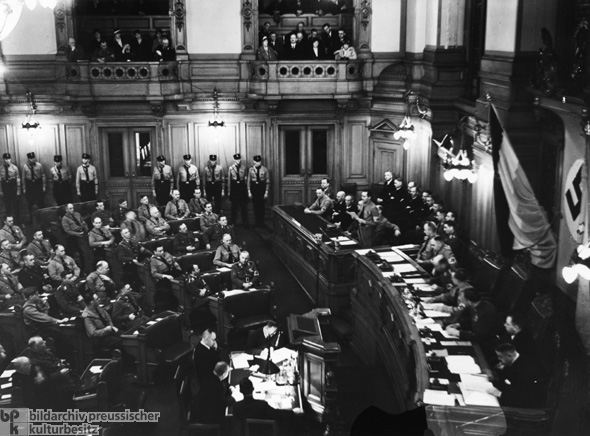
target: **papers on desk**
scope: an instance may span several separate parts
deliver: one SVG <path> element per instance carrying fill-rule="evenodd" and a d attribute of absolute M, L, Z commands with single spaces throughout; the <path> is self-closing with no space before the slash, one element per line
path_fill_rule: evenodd
<path fill-rule="evenodd" d="M 470 341 L 441 341 L 440 344 L 445 347 L 452 346 L 470 346 L 472 345 Z"/>
<path fill-rule="evenodd" d="M 271 355 L 271 359 L 273 363 L 277 364 L 286 360 L 293 357 L 297 357 L 297 352 L 288 348 L 285 347 L 274 350 Z M 263 349 L 260 355 L 255 357 L 265 360 L 267 357 L 268 349 Z"/>
<path fill-rule="evenodd" d="M 450 394 L 445 391 L 437 390 L 425 389 L 423 399 L 424 403 L 433 405 L 450 406 L 455 406 L 455 396 Z"/>
<path fill-rule="evenodd" d="M 247 292 L 248 291 L 237 289 L 235 290 L 229 290 L 223 291 L 223 296 L 226 297 L 227 297 L 240 294 Z"/>
<path fill-rule="evenodd" d="M 90 366 L 89 371 L 93 374 L 98 374 L 102 372 L 102 369 L 103 367 L 99 365 L 96 365 L 91 367 Z"/>
<path fill-rule="evenodd" d="M 427 317 L 432 318 L 444 318 L 450 316 L 450 313 L 440 311 L 436 310 L 429 310 L 425 309 L 424 311 L 424 315 Z"/>
<path fill-rule="evenodd" d="M 466 405 L 499 407 L 499 403 L 497 398 L 486 391 L 494 386 L 490 383 L 485 376 L 481 376 L 466 374 L 461 374 L 461 382 L 457 384 L 460 388 Z"/>
<path fill-rule="evenodd" d="M 348 238 L 344 236 L 338 236 L 336 237 L 329 238 L 333 241 L 336 242 L 341 242 L 350 241 L 350 238 Z"/>
<path fill-rule="evenodd" d="M 404 278 L 404 282 L 408 284 L 419 285 L 423 285 L 427 284 L 427 283 L 424 278 L 420 277 L 416 278 Z"/>
<path fill-rule="evenodd" d="M 149 321 L 145 324 L 149 326 L 156 324 L 156 321 L 152 320 L 150 321 Z"/>
<path fill-rule="evenodd" d="M 449 356 L 445 357 L 449 371 L 456 374 L 477 374 L 481 373 L 481 368 L 475 362 L 472 356 L 460 355 L 456 355 L 454 356 Z"/>
<path fill-rule="evenodd" d="M 253 385 L 255 391 L 264 393 L 269 390 L 273 389 L 277 386 L 276 385 L 273 381 L 266 381 L 263 379 L 257 377 L 249 376 L 249 378 Z"/>
<path fill-rule="evenodd" d="M 0 377 L 3 378 L 9 378 L 17 371 L 12 369 L 13 370 L 5 370 Z"/>
<path fill-rule="evenodd" d="M 340 245 L 343 246 L 356 245 L 357 243 L 353 240 L 352 240 L 348 239 L 350 240 L 340 242 Z"/>
<path fill-rule="evenodd" d="M 403 263 L 401 264 L 397 264 L 393 267 L 396 273 L 400 273 L 417 272 L 417 269 L 411 264 L 407 263 Z"/>
<path fill-rule="evenodd" d="M 422 292 L 434 292 L 436 291 L 436 287 L 428 284 L 424 284 L 418 283 L 413 285 L 415 289 L 416 290 Z"/>
<path fill-rule="evenodd" d="M 248 361 L 253 359 L 253 355 L 252 354 L 244 353 L 232 353 L 231 356 L 231 362 L 234 369 L 240 369 L 249 368 L 250 365 Z"/>
<path fill-rule="evenodd" d="M 418 247 L 418 245 L 414 244 L 404 244 L 406 245 L 401 245 L 393 247 L 391 248 L 393 249 L 397 249 L 401 250 L 408 249 L 412 249 L 416 247 Z"/>
<path fill-rule="evenodd" d="M 217 271 L 222 272 L 227 272 L 231 271 L 231 269 L 226 267 L 219 267 L 218 266 Z"/>
<path fill-rule="evenodd" d="M 445 349 L 434 349 L 430 351 L 431 353 L 431 355 L 439 357 L 445 357 L 449 356 L 448 351 Z"/>
<path fill-rule="evenodd" d="M 378 253 L 379 257 L 380 257 L 385 261 L 390 263 L 403 262 L 405 260 L 402 256 L 395 252 L 391 251 L 392 252 L 382 252 Z"/>
<path fill-rule="evenodd" d="M 9 382 L 1 385 L 0 384 L 0 389 L 4 389 L 12 387 L 12 383 Z"/>
<path fill-rule="evenodd" d="M 365 255 L 373 250 L 369 249 L 358 249 L 360 250 L 355 250 L 356 253 L 360 255 Z"/>
<path fill-rule="evenodd" d="M 5 394 L 1 396 L 1 398 L 2 400 L 6 399 L 10 399 L 11 398 L 11 394 Z"/>

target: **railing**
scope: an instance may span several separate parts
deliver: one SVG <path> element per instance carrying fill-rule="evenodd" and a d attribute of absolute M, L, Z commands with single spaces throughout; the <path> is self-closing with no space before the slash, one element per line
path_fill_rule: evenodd
<path fill-rule="evenodd" d="M 251 61 L 250 66 L 251 80 L 258 80 L 262 81 L 269 80 L 294 79 L 309 79 L 358 80 L 362 78 L 362 61 L 300 61 L 296 62 L 274 61 L 269 62 L 263 61 Z"/>
<path fill-rule="evenodd" d="M 177 62 L 115 62 L 103 63 L 93 62 L 85 63 L 80 62 L 66 64 L 66 76 L 69 81 L 78 81 L 82 80 L 95 81 L 137 81 L 164 80 L 173 80 L 178 79 L 178 66 Z"/>

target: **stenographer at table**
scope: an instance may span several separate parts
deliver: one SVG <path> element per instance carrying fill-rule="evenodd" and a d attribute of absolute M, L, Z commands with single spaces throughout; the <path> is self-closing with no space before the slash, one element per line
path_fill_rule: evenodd
<path fill-rule="evenodd" d="M 247 349 L 253 354 L 258 355 L 265 349 L 273 348 L 276 349 L 281 348 L 287 345 L 286 335 L 280 330 L 278 324 L 273 321 L 268 321 L 264 326 L 249 332 L 247 344 Z"/>

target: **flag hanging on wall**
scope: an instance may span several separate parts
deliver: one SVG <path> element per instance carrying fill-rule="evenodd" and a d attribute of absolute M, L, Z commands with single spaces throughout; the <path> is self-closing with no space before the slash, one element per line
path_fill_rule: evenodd
<path fill-rule="evenodd" d="M 544 209 L 539 204 L 523 169 L 514 151 L 507 133 L 502 126 L 495 106 L 490 103 L 490 130 L 492 142 L 492 155 L 494 166 L 494 197 L 499 238 L 502 254 L 507 255 L 513 250 L 529 249 L 532 264 L 541 268 L 551 268 L 555 263 L 557 251 L 557 245 Z"/>

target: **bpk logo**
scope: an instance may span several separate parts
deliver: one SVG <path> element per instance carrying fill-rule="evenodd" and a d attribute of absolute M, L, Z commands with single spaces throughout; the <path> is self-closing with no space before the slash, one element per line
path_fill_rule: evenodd
<path fill-rule="evenodd" d="M 20 436 L 24 435 L 28 435 L 28 409 L 10 409 L 4 408 L 0 410 L 0 436 L 7 436 L 16 435 Z"/>

